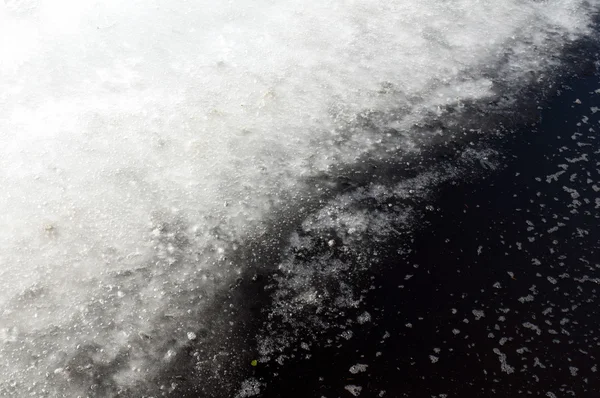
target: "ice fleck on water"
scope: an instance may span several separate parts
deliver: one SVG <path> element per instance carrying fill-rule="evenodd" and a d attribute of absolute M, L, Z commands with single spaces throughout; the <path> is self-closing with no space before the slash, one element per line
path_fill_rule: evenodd
<path fill-rule="evenodd" d="M 573 366 L 570 366 L 569 368 L 571 376 L 576 376 L 578 372 L 578 368 Z"/>
<path fill-rule="evenodd" d="M 193 332 L 188 332 L 187 335 L 188 340 L 195 340 L 197 337 L 195 333 Z"/>
<path fill-rule="evenodd" d="M 485 317 L 485 314 L 483 310 L 472 310 L 473 315 L 474 315 L 476 320 L 480 320 L 481 318 Z"/>
<path fill-rule="evenodd" d="M 256 396 L 260 394 L 261 390 L 260 388 L 262 383 L 254 378 L 250 378 L 243 381 L 240 388 L 239 392 L 235 396 L 235 398 L 244 398 Z"/>
<path fill-rule="evenodd" d="M 546 177 L 546 181 L 547 183 L 551 183 L 554 179 L 554 181 L 558 181 L 558 179 L 562 174 L 566 174 L 565 173 L 564 169 L 553 174 L 547 175 Z"/>
<path fill-rule="evenodd" d="M 538 357 L 535 357 L 534 360 L 534 365 L 532 366 L 536 367 L 536 366 L 541 368 L 544 369 L 547 367 L 542 363 Z"/>
<path fill-rule="evenodd" d="M 493 351 L 496 355 L 498 355 L 500 363 L 501 363 L 501 370 L 506 373 L 509 374 L 514 373 L 514 368 L 508 364 L 506 359 L 507 359 L 506 355 L 496 348 L 494 348 Z"/>
<path fill-rule="evenodd" d="M 354 396 L 359 396 L 362 390 L 362 388 L 361 386 L 353 385 L 346 385 L 345 388 L 348 391 Z"/>
<path fill-rule="evenodd" d="M 543 315 L 547 315 L 551 313 L 552 313 L 553 310 L 552 307 L 547 307 L 542 313 Z"/>
<path fill-rule="evenodd" d="M 534 331 L 539 335 L 541 335 L 541 330 L 537 325 L 533 324 L 530 322 L 527 322 L 523 323 L 523 325 L 524 327 L 530 329 Z"/>
<path fill-rule="evenodd" d="M 433 355 L 429 355 L 429 357 L 432 363 L 437 363 L 439 359 L 439 357 Z"/>
<path fill-rule="evenodd" d="M 521 297 L 517 300 L 521 302 L 521 303 L 530 302 L 534 301 L 534 298 L 531 294 L 523 297 Z"/>
<path fill-rule="evenodd" d="M 371 321 L 371 315 L 369 314 L 370 313 L 366 311 L 357 317 L 357 321 L 359 324 L 363 324 Z"/>
<path fill-rule="evenodd" d="M 368 367 L 368 365 L 364 364 L 356 364 L 352 366 L 351 366 L 349 370 L 350 373 L 355 374 L 366 371 Z"/>

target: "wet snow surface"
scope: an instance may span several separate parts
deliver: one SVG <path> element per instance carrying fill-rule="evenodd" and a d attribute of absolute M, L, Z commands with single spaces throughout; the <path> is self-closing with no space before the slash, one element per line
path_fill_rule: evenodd
<path fill-rule="evenodd" d="M 0 5 L 0 395 L 15 397 L 212 397 L 591 396 L 600 389 L 596 381 L 599 323 L 597 313 L 600 169 L 600 83 L 597 76 L 596 1 L 425 1 L 239 2 L 135 1 L 5 0 Z"/>

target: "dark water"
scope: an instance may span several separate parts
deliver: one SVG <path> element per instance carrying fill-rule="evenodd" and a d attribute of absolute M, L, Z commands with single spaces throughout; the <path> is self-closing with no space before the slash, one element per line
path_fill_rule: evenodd
<path fill-rule="evenodd" d="M 593 107 L 600 107 L 599 79 L 595 74 L 566 80 L 560 91 L 540 111 L 540 123 L 523 127 L 495 147 L 501 152 L 501 167 L 482 179 L 447 182 L 436 192 L 434 203 L 429 203 L 417 232 L 387 243 L 395 249 L 382 249 L 377 255 L 384 259 L 365 285 L 366 308 L 372 319 L 343 344 L 326 344 L 305 354 L 299 352 L 288 365 L 259 364 L 254 371 L 256 379 L 265 383 L 261 397 L 351 397 L 353 392 L 365 397 L 463 397 L 566 396 L 599 397 L 600 325 L 598 294 L 600 279 L 600 136 L 600 112 L 594 113 Z"/>

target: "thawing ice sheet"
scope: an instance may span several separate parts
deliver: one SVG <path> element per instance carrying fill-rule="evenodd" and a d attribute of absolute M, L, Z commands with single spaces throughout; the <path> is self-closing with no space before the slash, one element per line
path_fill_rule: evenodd
<path fill-rule="evenodd" d="M 113 365 L 109 382 L 119 389 L 140 383 L 169 361 L 197 330 L 214 294 L 228 285 L 245 267 L 227 255 L 264 232 L 264 222 L 273 212 L 315 194 L 306 179 L 370 157 L 381 159 L 400 150 L 417 151 L 428 141 L 412 139 L 411 127 L 426 117 L 462 103 L 495 97 L 500 87 L 520 86 L 558 66 L 552 53 L 586 33 L 594 1 L 561 0 L 537 1 L 343 1 L 317 2 L 231 1 L 227 3 L 175 1 L 79 1 L 7 0 L 0 4 L 0 391 L 5 394 L 74 395 L 88 390 L 91 382 L 73 383 L 98 367 Z M 367 117 L 372 126 L 367 130 L 360 122 Z"/>

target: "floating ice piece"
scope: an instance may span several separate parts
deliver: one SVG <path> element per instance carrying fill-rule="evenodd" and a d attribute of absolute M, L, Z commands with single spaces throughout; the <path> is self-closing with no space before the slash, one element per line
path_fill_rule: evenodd
<path fill-rule="evenodd" d="M 361 386 L 353 385 L 346 385 L 345 388 L 348 391 L 354 396 L 356 397 L 359 396 L 362 390 L 362 388 Z"/>
<path fill-rule="evenodd" d="M 352 366 L 351 366 L 349 370 L 350 373 L 355 374 L 367 371 L 368 365 L 364 364 L 356 364 Z"/>

